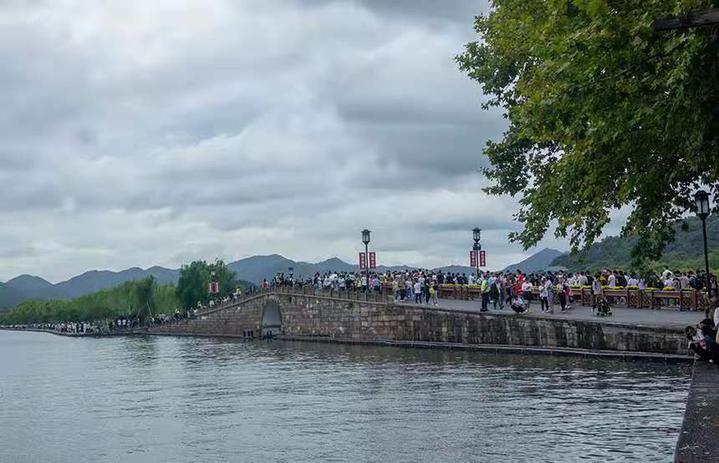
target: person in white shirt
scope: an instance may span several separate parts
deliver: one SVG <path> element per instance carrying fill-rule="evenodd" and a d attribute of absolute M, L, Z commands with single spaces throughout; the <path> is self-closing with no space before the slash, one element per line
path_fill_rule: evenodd
<path fill-rule="evenodd" d="M 419 280 L 418 281 L 414 283 L 413 290 L 414 288 L 415 303 L 417 304 L 421 303 L 422 295 L 422 286 Z"/>
<path fill-rule="evenodd" d="M 588 280 L 587 276 L 583 273 L 581 273 L 578 279 L 579 285 L 583 286 L 587 286 L 588 284 Z"/>
<path fill-rule="evenodd" d="M 531 283 L 527 280 L 526 280 L 522 283 L 521 287 L 523 299 L 526 301 L 528 308 L 530 304 L 532 299 L 532 290 L 533 288 Z"/>
<path fill-rule="evenodd" d="M 638 286 L 639 284 L 639 282 L 635 276 L 636 275 L 631 275 L 627 282 L 627 285 L 630 286 Z"/>
<path fill-rule="evenodd" d="M 682 273 L 679 277 L 679 285 L 680 289 L 685 289 L 689 288 L 689 279 L 686 273 Z"/>
<path fill-rule="evenodd" d="M 607 282 L 608 287 L 613 288 L 616 286 L 616 278 L 613 272 L 609 274 Z"/>

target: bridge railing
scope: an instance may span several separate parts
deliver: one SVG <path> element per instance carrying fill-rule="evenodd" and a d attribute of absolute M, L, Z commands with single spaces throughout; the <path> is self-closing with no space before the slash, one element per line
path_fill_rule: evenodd
<path fill-rule="evenodd" d="M 306 296 L 311 295 L 356 301 L 383 303 L 389 302 L 392 298 L 384 292 L 351 290 L 344 289 L 320 288 L 312 286 L 295 287 L 285 286 L 280 286 L 263 291 L 281 294 L 304 295 Z"/>
<path fill-rule="evenodd" d="M 611 304 L 631 308 L 648 308 L 652 309 L 671 308 L 677 308 L 685 310 L 705 310 L 709 305 L 706 292 L 689 289 L 676 290 L 625 288 L 605 288 L 602 292 Z M 470 300 L 481 299 L 481 289 L 475 285 L 439 285 L 439 297 L 447 299 Z M 587 306 L 592 306 L 592 297 L 591 288 L 585 287 L 571 287 L 573 297 L 576 303 Z M 539 289 L 534 287 L 532 293 L 534 299 L 539 299 Z"/>
<path fill-rule="evenodd" d="M 383 293 L 359 291 L 317 288 L 312 286 L 278 286 L 270 288 L 261 289 L 249 294 L 244 295 L 236 299 L 232 298 L 226 301 L 199 309 L 194 316 L 201 317 L 236 306 L 240 305 L 249 300 L 268 294 L 283 294 L 303 296 L 311 295 L 356 301 L 385 303 L 392 298 Z"/>

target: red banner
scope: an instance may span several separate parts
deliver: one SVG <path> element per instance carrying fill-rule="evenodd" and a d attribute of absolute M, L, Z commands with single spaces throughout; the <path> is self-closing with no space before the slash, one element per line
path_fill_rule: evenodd
<path fill-rule="evenodd" d="M 479 263 L 480 267 L 486 267 L 486 251 L 482 250 L 480 251 L 479 252 Z"/>
<path fill-rule="evenodd" d="M 219 293 L 219 283 L 217 282 L 210 282 L 208 288 L 208 292 L 211 294 L 215 294 Z"/>
<path fill-rule="evenodd" d="M 366 269 L 367 265 L 366 256 L 364 252 L 360 252 L 359 255 L 359 268 L 362 269 Z"/>
<path fill-rule="evenodd" d="M 477 267 L 477 259 L 478 259 L 476 250 L 472 250 L 471 252 L 470 250 L 470 266 L 473 268 Z"/>
<path fill-rule="evenodd" d="M 376 269 L 377 265 L 376 264 L 376 253 L 374 252 L 369 252 L 369 268 L 372 269 Z"/>

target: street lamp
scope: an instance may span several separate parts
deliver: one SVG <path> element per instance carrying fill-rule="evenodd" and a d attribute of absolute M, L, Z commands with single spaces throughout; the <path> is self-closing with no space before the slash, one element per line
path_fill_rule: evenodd
<path fill-rule="evenodd" d="M 219 285 L 217 282 L 216 272 L 213 269 L 210 274 L 210 289 L 209 293 L 212 294 L 217 294 L 219 291 Z"/>
<path fill-rule="evenodd" d="M 705 190 L 700 190 L 695 193 L 694 197 L 697 215 L 702 221 L 705 266 L 707 289 L 707 295 L 709 300 L 711 300 L 712 292 L 709 268 L 707 240 L 706 225 L 706 220 L 710 213 L 709 194 Z M 707 307 L 707 317 L 709 310 Z"/>
<path fill-rule="evenodd" d="M 476 274 L 478 280 L 480 275 L 479 266 L 479 252 L 481 249 L 480 238 L 481 240 L 481 229 L 476 226 L 473 230 L 473 237 L 474 243 L 473 250 L 476 254 Z"/>
<path fill-rule="evenodd" d="M 362 233 L 362 241 L 365 246 L 365 260 L 366 282 L 366 289 L 368 289 L 370 284 L 369 267 L 369 260 L 368 245 L 370 242 L 370 235 L 371 231 L 367 229 L 363 229 L 361 233 Z"/>

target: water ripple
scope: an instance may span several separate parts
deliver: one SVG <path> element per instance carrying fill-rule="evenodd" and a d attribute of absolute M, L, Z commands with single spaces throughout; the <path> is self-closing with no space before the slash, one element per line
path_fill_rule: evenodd
<path fill-rule="evenodd" d="M 0 446 L 4 453 L 3 461 L 84 461 L 171 462 L 180 461 L 390 461 L 397 462 L 476 461 L 558 462 L 565 461 L 670 461 L 681 422 L 688 386 L 688 367 L 572 358 L 510 355 L 279 342 L 251 343 L 222 339 L 139 337 L 94 339 L 70 339 L 35 333 L 0 332 Z"/>

